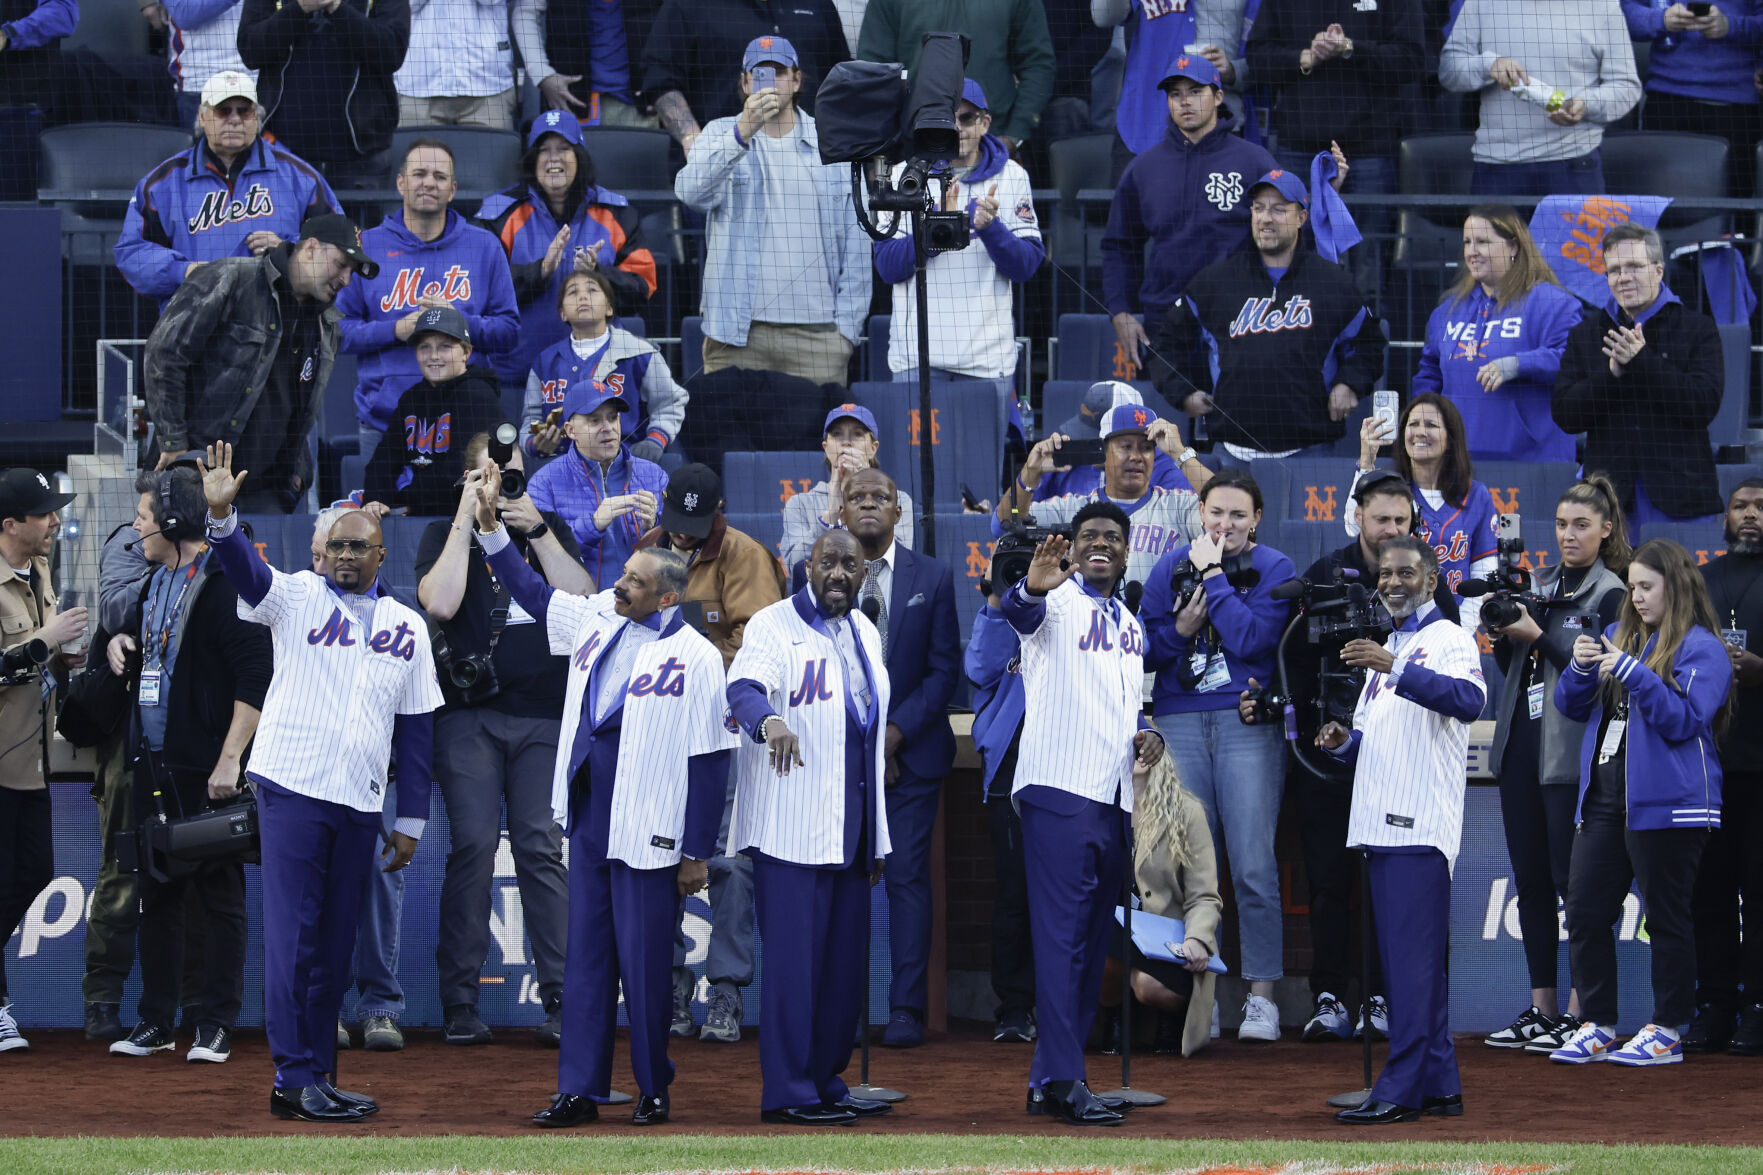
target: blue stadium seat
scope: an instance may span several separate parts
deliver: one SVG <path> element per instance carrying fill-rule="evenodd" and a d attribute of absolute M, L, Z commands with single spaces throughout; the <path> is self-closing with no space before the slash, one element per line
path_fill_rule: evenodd
<path fill-rule="evenodd" d="M 416 589 L 418 580 L 414 570 L 421 536 L 433 517 L 388 515 L 382 522 L 386 551 L 380 574 L 382 586 L 402 602 L 420 611 Z"/>
<path fill-rule="evenodd" d="M 392 173 L 400 168 L 410 142 L 418 138 L 434 138 L 446 144 L 454 156 L 457 184 L 462 194 L 487 195 L 518 181 L 523 146 L 522 137 L 513 131 L 465 125 L 405 125 L 393 131 L 389 160 Z"/>
<path fill-rule="evenodd" d="M 749 535 L 775 554 L 779 551 L 783 533 L 782 514 L 781 509 L 767 511 L 747 512 L 726 512 L 727 525 Z"/>
<path fill-rule="evenodd" d="M 670 156 L 671 140 L 665 132 L 651 129 L 600 126 L 583 128 L 583 144 L 594 161 L 599 182 L 620 193 L 631 191 L 672 191 L 674 184 L 674 170 Z"/>
<path fill-rule="evenodd" d="M 241 514 L 241 522 L 249 528 L 250 537 L 267 563 L 275 569 L 291 572 L 304 569 L 310 565 L 309 520 L 303 515 L 288 516 L 277 514 Z M 294 549 L 294 561 L 290 562 L 288 536 L 291 526 L 298 526 L 299 532 Z"/>
<path fill-rule="evenodd" d="M 365 469 L 369 459 L 358 454 L 350 454 L 341 457 L 341 468 L 340 487 L 336 497 L 341 498 L 363 487 Z"/>
<path fill-rule="evenodd" d="M 1111 318 L 1105 314 L 1062 314 L 1057 321 L 1057 378 L 1064 380 L 1134 379 L 1138 373 L 1137 364 L 1117 342 Z"/>
<path fill-rule="evenodd" d="M 1637 547 L 1644 541 L 1657 538 L 1669 538 L 1684 546 L 1698 565 L 1706 563 L 1724 554 L 1726 550 L 1722 517 L 1716 517 L 1705 521 L 1678 521 L 1650 524 L 1641 528 L 1640 541 L 1634 542 Z"/>
<path fill-rule="evenodd" d="M 937 557 L 950 566 L 953 573 L 958 622 L 964 645 L 971 634 L 974 620 L 985 601 L 976 588 L 987 572 L 994 543 L 989 515 L 938 512 L 935 517 Z"/>
<path fill-rule="evenodd" d="M 1717 467 L 1722 500 L 1723 504 L 1730 496 L 1734 488 L 1744 479 L 1763 477 L 1763 466 L 1753 465 L 1729 465 Z"/>
<path fill-rule="evenodd" d="M 1749 321 L 1719 326 L 1724 363 L 1724 386 L 1720 407 L 1710 427 L 1711 439 L 1718 457 L 1723 446 L 1742 446 L 1748 427 L 1751 358 L 1750 343 L 1751 325 Z"/>
<path fill-rule="evenodd" d="M 781 513 L 783 503 L 794 494 L 810 488 L 825 477 L 825 458 L 818 450 L 805 451 L 772 451 L 730 452 L 724 459 L 724 494 L 727 512 L 744 514 L 768 511 Z"/>
<path fill-rule="evenodd" d="M 1353 507 L 1349 495 L 1354 467 L 1353 461 L 1324 458 L 1294 458 L 1281 461 L 1256 461 L 1252 472 L 1262 487 L 1266 514 L 1277 517 L 1283 547 L 1278 548 L 1292 559 L 1300 571 L 1325 552 L 1339 548 L 1349 540 L 1343 524 Z"/>
<path fill-rule="evenodd" d="M 681 361 L 675 373 L 676 379 L 683 382 L 701 373 L 703 369 L 703 336 L 701 316 L 693 315 L 681 319 Z"/>
<path fill-rule="evenodd" d="M 977 498 L 992 498 L 1000 484 L 1007 408 L 997 385 L 986 383 L 932 381 L 933 461 L 937 508 L 959 508 L 961 485 L 966 484 Z M 923 502 L 917 423 L 918 385 L 865 381 L 851 385 L 852 398 L 874 412 L 881 433 L 878 459 L 881 465 L 916 502 Z"/>
<path fill-rule="evenodd" d="M 864 379 L 871 381 L 886 382 L 892 378 L 889 362 L 889 351 L 891 331 L 891 315 L 871 315 L 867 321 L 866 361 L 864 365 Z"/>

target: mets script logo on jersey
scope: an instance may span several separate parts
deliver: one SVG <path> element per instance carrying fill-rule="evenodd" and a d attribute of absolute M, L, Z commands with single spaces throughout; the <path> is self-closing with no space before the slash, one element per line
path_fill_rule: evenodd
<path fill-rule="evenodd" d="M 459 265 L 453 265 L 446 270 L 438 281 L 425 281 L 425 266 L 407 267 L 400 269 L 388 294 L 380 299 L 379 306 L 382 312 L 388 313 L 401 309 L 414 309 L 422 298 L 439 297 L 449 302 L 469 300 L 472 294 L 469 270 Z"/>
<path fill-rule="evenodd" d="M 235 199 L 225 192 L 215 191 L 205 195 L 196 214 L 187 221 L 188 230 L 193 234 L 239 222 L 273 216 L 276 208 L 268 190 L 260 184 L 253 184 L 245 191 L 243 200 Z"/>
<path fill-rule="evenodd" d="M 1314 325 L 1312 305 L 1303 295 L 1294 295 L 1281 307 L 1275 310 L 1273 297 L 1247 298 L 1230 327 L 1229 334 L 1233 339 L 1247 334 L 1268 333 L 1289 330 L 1309 329 Z"/>
<path fill-rule="evenodd" d="M 571 383 L 566 377 L 560 377 L 556 379 L 541 382 L 541 393 L 543 402 L 548 405 L 560 405 L 566 397 L 566 392 Z M 625 381 L 624 373 L 614 373 L 607 381 L 592 381 L 595 390 L 601 392 L 609 391 L 616 395 L 622 395 Z"/>
<path fill-rule="evenodd" d="M 631 697 L 652 696 L 682 698 L 685 692 L 684 663 L 670 656 L 653 675 L 645 673 L 632 678 L 628 692 Z"/>
<path fill-rule="evenodd" d="M 789 707 L 794 708 L 813 704 L 818 701 L 831 700 L 833 695 L 827 683 L 826 658 L 821 658 L 807 663 L 804 668 L 804 675 L 800 684 L 789 696 Z"/>
<path fill-rule="evenodd" d="M 1429 527 L 1423 524 L 1418 529 L 1419 537 L 1433 546 L 1435 553 L 1440 564 L 1461 563 L 1469 557 L 1469 535 L 1461 529 L 1452 532 L 1448 541 L 1436 543 Z M 1447 585 L 1454 589 L 1458 584 L 1453 582 Z M 1455 573 L 1460 582 L 1461 571 Z"/>
<path fill-rule="evenodd" d="M 1230 212 L 1240 201 L 1243 194 L 1243 184 L 1241 172 L 1222 173 L 1214 172 L 1209 175 L 1204 191 L 1207 199 L 1223 212 Z"/>
<path fill-rule="evenodd" d="M 406 448 L 424 454 L 447 453 L 450 448 L 451 415 L 448 411 L 432 422 L 414 415 L 407 416 L 404 421 Z"/>
<path fill-rule="evenodd" d="M 1147 21 L 1170 15 L 1186 13 L 1188 5 L 1188 0 L 1139 0 L 1143 18 Z"/>
<path fill-rule="evenodd" d="M 309 631 L 307 639 L 310 645 L 329 647 L 352 647 L 358 643 L 353 635 L 354 626 L 344 615 L 340 608 L 334 608 L 324 625 Z M 383 630 L 373 635 L 366 646 L 370 652 L 381 653 L 407 661 L 414 660 L 415 646 L 410 626 L 400 621 L 395 629 Z"/>
<path fill-rule="evenodd" d="M 592 662 L 593 656 L 601 641 L 602 637 L 601 633 L 596 631 L 580 646 L 573 656 L 573 662 L 576 669 L 586 671 Z"/>

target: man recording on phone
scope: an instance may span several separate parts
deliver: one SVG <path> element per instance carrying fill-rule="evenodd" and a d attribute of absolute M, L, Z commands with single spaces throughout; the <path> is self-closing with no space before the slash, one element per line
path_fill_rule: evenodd
<path fill-rule="evenodd" d="M 1384 643 L 1356 637 L 1340 650 L 1343 663 L 1371 671 L 1349 727 L 1338 721 L 1325 722 L 1314 743 L 1356 770 L 1347 845 L 1366 850 L 1371 896 L 1379 915 L 1377 934 L 1389 1002 L 1390 1059 L 1365 1103 L 1336 1115 L 1345 1124 L 1382 1124 L 1417 1120 L 1424 1113 L 1454 1116 L 1462 1113 L 1461 1087 L 1448 1021 L 1447 953 L 1450 906 L 1450 868 L 1460 846 L 1469 726 L 1484 706 L 1486 689 L 1474 638 L 1444 616 L 1431 599 L 1439 584 L 1437 556 L 1429 545 L 1411 535 L 1389 539 L 1379 555 L 1378 594 L 1396 629 Z"/>
<path fill-rule="evenodd" d="M 435 722 L 436 774 L 448 815 L 451 841 L 440 899 L 436 960 L 446 1043 L 458 1045 L 488 1044 L 492 1034 L 477 1012 L 480 977 L 489 947 L 491 888 L 505 802 L 507 827 L 545 1018 L 536 1034 L 541 1044 L 558 1046 L 567 918 L 567 882 L 560 829 L 553 818 L 550 789 L 561 726 L 567 659 L 550 653 L 546 634 L 490 569 L 472 529 L 484 477 L 499 476 L 498 513 L 519 553 L 554 589 L 585 596 L 595 589 L 570 530 L 556 513 L 541 513 L 526 494 L 515 426 L 503 424 L 503 443 L 482 432 L 465 444 L 466 473 L 454 517 L 429 523 L 417 553 L 418 599 L 428 614 L 444 705 Z"/>

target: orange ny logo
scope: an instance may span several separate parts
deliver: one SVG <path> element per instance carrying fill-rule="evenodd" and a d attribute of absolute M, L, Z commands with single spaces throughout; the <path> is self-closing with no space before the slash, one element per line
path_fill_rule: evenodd
<path fill-rule="evenodd" d="M 1130 381 L 1136 378 L 1138 371 L 1138 366 L 1134 358 L 1120 342 L 1116 341 L 1114 345 L 1113 367 L 1113 378 L 1125 381 Z"/>
<path fill-rule="evenodd" d="M 909 411 L 909 444 L 914 447 L 919 446 L 921 430 L 919 409 L 914 408 Z M 933 447 L 940 445 L 940 410 L 933 408 L 931 412 L 931 443 Z"/>
<path fill-rule="evenodd" d="M 977 580 L 985 577 L 988 571 L 992 552 L 996 544 L 970 540 L 967 545 L 966 574 L 968 578 Z"/>
<path fill-rule="evenodd" d="M 267 542 L 254 542 L 254 546 L 260 558 L 267 564 L 269 563 L 267 556 Z"/>
<path fill-rule="evenodd" d="M 1496 513 L 1505 514 L 1520 514 L 1520 493 L 1518 487 L 1507 487 L 1503 495 L 1500 489 L 1490 486 L 1490 493 Z"/>
<path fill-rule="evenodd" d="M 1520 565 L 1529 571 L 1534 573 L 1545 569 L 1547 565 L 1547 551 L 1525 551 L 1520 558 Z"/>
<path fill-rule="evenodd" d="M 798 494 L 807 492 L 811 488 L 813 483 L 810 479 L 798 479 L 780 478 L 779 482 L 780 488 L 780 503 L 785 503 Z"/>
<path fill-rule="evenodd" d="M 1306 522 L 1332 521 L 1336 519 L 1337 498 L 1335 486 L 1331 485 L 1321 488 L 1326 489 L 1326 498 L 1319 496 L 1317 485 L 1306 486 L 1306 492 L 1304 504 L 1305 518 Z"/>

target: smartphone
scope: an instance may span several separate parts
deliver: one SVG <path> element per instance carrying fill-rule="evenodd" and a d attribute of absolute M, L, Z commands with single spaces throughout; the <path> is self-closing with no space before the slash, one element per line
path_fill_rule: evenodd
<path fill-rule="evenodd" d="M 1522 543 L 1520 515 L 1512 513 L 1503 513 L 1495 516 L 1494 529 L 1497 541 L 1502 547 L 1509 543 Z M 1523 550 L 1521 545 L 1516 549 Z"/>
<path fill-rule="evenodd" d="M 963 482 L 960 487 L 961 496 L 964 507 L 967 511 L 976 513 L 983 512 L 983 508 L 979 500 L 975 497 L 967 484 Z"/>
<path fill-rule="evenodd" d="M 1399 410 L 1400 396 L 1398 392 L 1393 390 L 1376 390 L 1373 394 L 1373 419 L 1379 421 L 1386 441 L 1392 443 L 1395 439 Z"/>
<path fill-rule="evenodd" d="M 1689 0 L 1686 6 L 1692 15 L 1701 18 L 1709 15 L 1712 6 L 1710 0 Z"/>
<path fill-rule="evenodd" d="M 750 74 L 751 82 L 751 92 L 757 93 L 763 90 L 776 88 L 776 68 L 767 64 L 754 67 Z"/>
<path fill-rule="evenodd" d="M 1059 465 L 1064 466 L 1079 467 L 1087 465 L 1101 465 L 1104 461 L 1106 442 L 1100 438 L 1084 440 L 1069 440 L 1063 443 L 1055 456 Z"/>

